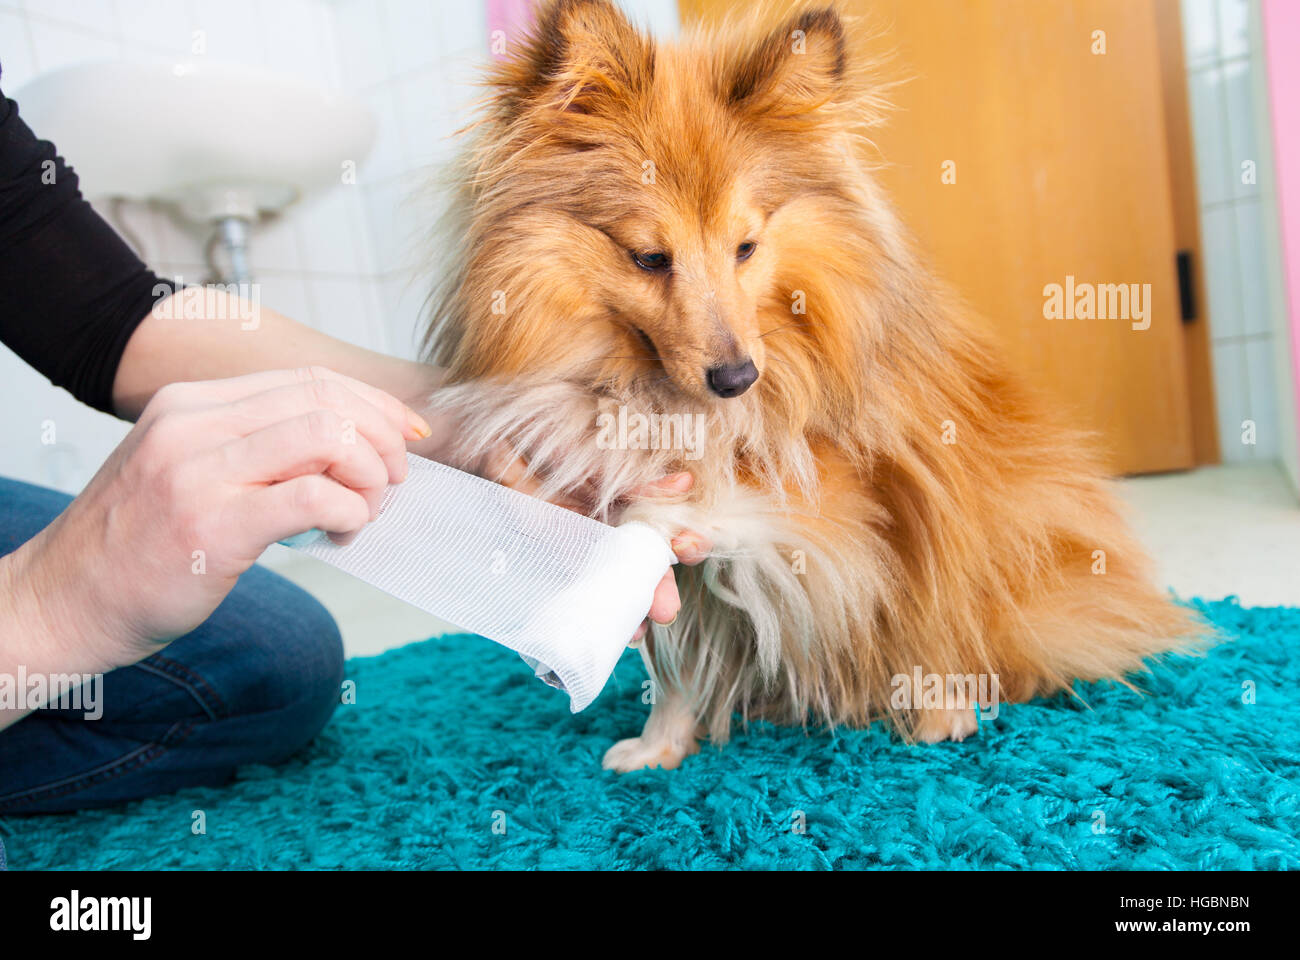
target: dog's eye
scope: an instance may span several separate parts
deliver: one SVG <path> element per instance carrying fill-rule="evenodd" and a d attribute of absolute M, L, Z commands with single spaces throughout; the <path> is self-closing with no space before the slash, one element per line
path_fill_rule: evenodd
<path fill-rule="evenodd" d="M 655 272 L 667 269 L 671 264 L 671 259 L 667 254 L 660 252 L 643 253 L 634 251 L 632 255 L 634 262 L 644 270 Z"/>
<path fill-rule="evenodd" d="M 736 258 L 738 262 L 743 262 L 749 259 L 755 251 L 757 244 L 753 241 L 748 241 L 741 244 L 737 249 Z"/>

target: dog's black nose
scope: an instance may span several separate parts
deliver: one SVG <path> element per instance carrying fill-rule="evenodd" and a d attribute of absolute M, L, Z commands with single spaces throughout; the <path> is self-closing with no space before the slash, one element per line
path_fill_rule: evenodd
<path fill-rule="evenodd" d="M 739 364 L 717 366 L 706 371 L 709 388 L 720 397 L 729 398 L 743 394 L 758 378 L 758 372 L 751 359 Z"/>

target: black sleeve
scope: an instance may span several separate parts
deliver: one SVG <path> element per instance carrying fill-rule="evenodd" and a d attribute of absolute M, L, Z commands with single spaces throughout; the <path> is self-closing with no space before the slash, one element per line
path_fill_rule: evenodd
<path fill-rule="evenodd" d="M 77 176 L 48 141 L 38 140 L 18 114 L 17 104 L 0 94 L 0 341 L 49 379 L 92 407 L 111 413 L 113 380 L 128 340 L 155 302 L 175 289 L 150 271 L 80 194 Z"/>

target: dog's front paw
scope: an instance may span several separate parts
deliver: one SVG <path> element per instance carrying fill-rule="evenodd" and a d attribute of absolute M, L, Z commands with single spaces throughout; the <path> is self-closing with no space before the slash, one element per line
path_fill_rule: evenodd
<path fill-rule="evenodd" d="M 622 740 L 613 745 L 605 754 L 602 763 L 603 768 L 623 773 L 651 767 L 659 767 L 666 770 L 676 769 L 686 756 L 699 752 L 698 742 L 692 737 L 682 741 L 637 737 Z"/>
<path fill-rule="evenodd" d="M 931 744 L 949 740 L 960 742 L 978 731 L 978 720 L 974 708 L 962 709 L 924 709 L 913 731 L 914 738 L 919 742 Z"/>

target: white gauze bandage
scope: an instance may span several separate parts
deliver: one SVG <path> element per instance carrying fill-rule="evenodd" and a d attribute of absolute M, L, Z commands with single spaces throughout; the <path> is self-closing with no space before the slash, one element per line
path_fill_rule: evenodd
<path fill-rule="evenodd" d="M 350 545 L 338 546 L 317 530 L 291 539 L 284 544 L 328 563 L 409 604 L 516 651 L 542 680 L 568 693 L 572 712 L 581 711 L 596 698 L 651 604 L 655 588 L 675 558 L 664 537 L 640 522 L 612 527 L 451 467 L 408 454 L 408 479 L 386 491 L 378 519 L 367 525 Z"/>

